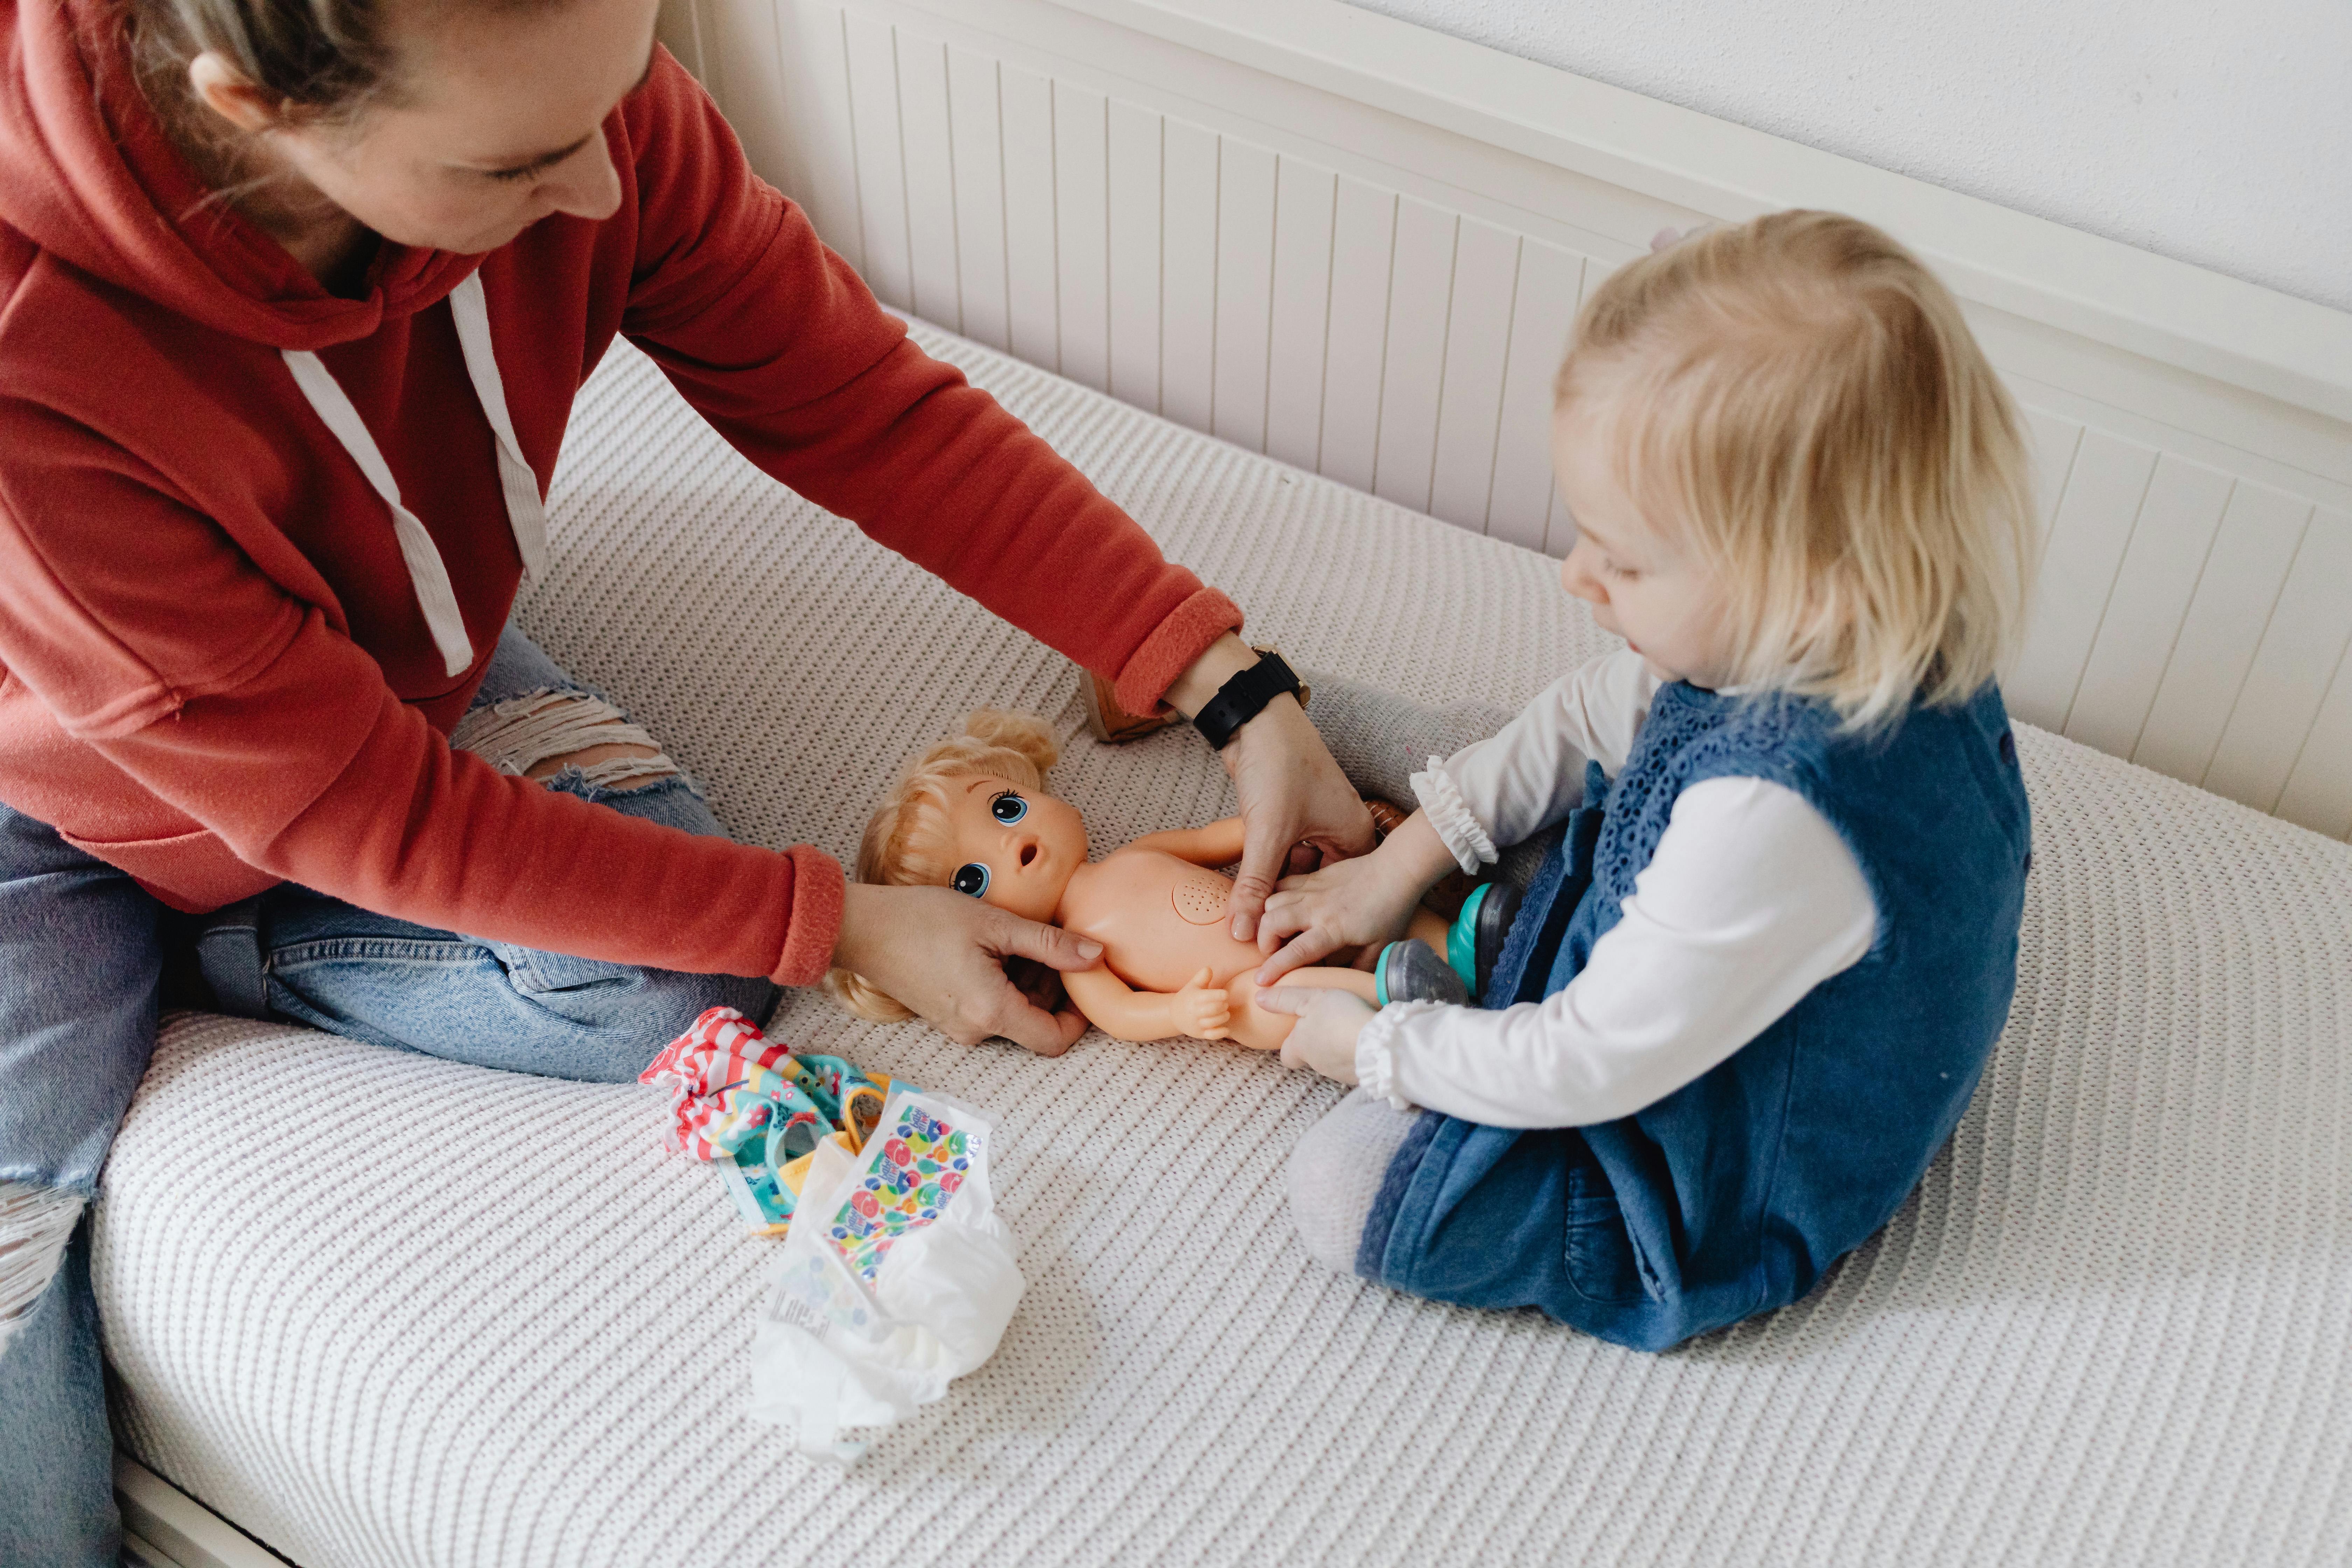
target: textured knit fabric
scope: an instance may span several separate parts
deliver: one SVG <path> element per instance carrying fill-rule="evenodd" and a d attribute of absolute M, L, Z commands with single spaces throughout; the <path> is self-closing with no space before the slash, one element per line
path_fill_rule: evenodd
<path fill-rule="evenodd" d="M 997 1117 L 996 1184 L 1030 1289 L 994 1359 L 841 1473 L 793 1459 L 775 1432 L 745 1422 L 745 1357 L 776 1245 L 749 1237 L 706 1167 L 662 1149 L 668 1101 L 655 1089 L 505 1077 L 285 1029 L 184 1016 L 172 1023 L 108 1167 L 94 1260 L 132 1453 L 307 1568 L 681 1568 L 904 1558 L 931 1564 L 1483 1564 L 2333 1568 L 2352 1548 L 2352 849 L 2061 739 L 2018 731 L 2036 826 L 2015 1006 L 1977 1097 L 1913 1200 L 1799 1304 L 1652 1357 L 1523 1314 L 1473 1314 L 1329 1273 L 1291 1235 L 1281 1174 L 1290 1149 L 1342 1091 L 1259 1055 L 1194 1042 L 1125 1047 L 1091 1035 L 1057 1060 L 851 1020 L 812 994 L 789 997 L 770 1035 L 907 1077 Z M 618 354 L 584 397 L 551 508 L 554 568 L 520 608 L 525 629 L 661 738 L 737 834 L 846 852 L 906 756 L 982 702 L 1034 709 L 1083 731 L 1066 665 L 928 576 L 782 493 L 715 439 L 643 359 Z M 1001 356 L 919 332 L 1076 460 L 1180 558 L 1236 590 L 1290 658 L 1442 704 L 1476 700 L 1510 710 L 1611 642 L 1559 588 L 1556 564 L 1194 435 Z M 1222 767 L 1180 729 L 1115 749 L 1076 739 L 1053 777 L 1104 847 L 1231 810 Z M 355 1165 L 282 1130 L 295 1091 L 343 1117 Z"/>
<path fill-rule="evenodd" d="M 1761 779 L 1795 792 L 1838 831 L 1862 868 L 1878 909 L 1877 937 L 1861 961 L 1823 980 L 1718 1066 L 1633 1114 L 1583 1127 L 1522 1131 L 1444 1119 L 1422 1125 L 1400 1151 L 1363 1241 L 1383 1283 L 1440 1300 L 1488 1308 L 1531 1306 L 1609 1341 L 1653 1352 L 1801 1297 L 1830 1264 L 1874 1232 L 1906 1199 L 1965 1109 L 2009 1012 L 2030 848 L 2028 803 L 1999 690 L 1989 686 L 1962 709 L 1915 709 L 1885 734 L 1846 735 L 1826 702 L 1729 697 L 1677 682 L 1662 688 L 1604 805 L 1589 868 L 1564 865 L 1524 906 L 1489 988 L 1496 1001 L 1527 1005 L 1571 986 L 1621 921 L 1685 792 L 1719 779 Z"/>
<path fill-rule="evenodd" d="M 485 258 L 380 247 L 358 300 L 331 296 L 273 240 L 205 194 L 135 90 L 118 7 L 105 0 L 24 0 L 0 15 L 0 797 L 186 910 L 218 908 L 287 879 L 418 924 L 621 963 L 811 983 L 825 970 L 837 930 L 840 868 L 818 851 L 695 838 L 504 777 L 445 744 L 498 640 L 521 571 L 494 433 L 466 363 L 449 292 L 478 275 L 512 429 L 534 485 L 551 475 L 577 388 L 620 333 L 644 346 L 714 426 L 761 468 L 1119 684 L 1122 700 L 1142 709 L 1239 615 L 953 369 L 926 358 L 793 207 L 755 177 L 703 90 L 665 53 L 603 128 L 623 194 L 611 219 L 546 218 Z M 430 629 L 384 498 L 315 412 L 281 351 L 310 356 L 352 408 L 449 579 L 444 642 L 474 653 L 454 675 Z"/>

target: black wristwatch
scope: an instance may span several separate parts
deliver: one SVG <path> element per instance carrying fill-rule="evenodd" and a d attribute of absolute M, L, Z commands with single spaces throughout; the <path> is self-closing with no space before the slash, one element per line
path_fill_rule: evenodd
<path fill-rule="evenodd" d="M 1286 692 L 1296 695 L 1303 707 L 1309 694 L 1294 671 L 1274 648 L 1257 648 L 1260 658 L 1255 665 L 1233 675 L 1195 717 L 1193 723 L 1213 749 L 1223 751 L 1247 722 L 1257 716 L 1271 700 Z"/>

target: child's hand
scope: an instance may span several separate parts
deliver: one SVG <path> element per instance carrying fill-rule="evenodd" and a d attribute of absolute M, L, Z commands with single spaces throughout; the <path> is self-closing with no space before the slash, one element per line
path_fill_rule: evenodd
<path fill-rule="evenodd" d="M 1204 966 L 1171 998 L 1177 1027 L 1190 1037 L 1205 1040 L 1217 1040 L 1226 1037 L 1231 1018 L 1231 1000 L 1224 989 L 1211 986 L 1212 970 Z"/>
<path fill-rule="evenodd" d="M 1311 874 L 1285 879 L 1268 901 L 1259 929 L 1259 947 L 1271 954 L 1255 976 L 1260 985 L 1270 984 L 1292 970 L 1317 963 L 1345 948 L 1366 949 L 1360 963 L 1368 965 L 1382 945 L 1404 935 L 1421 896 L 1455 864 L 1424 814 L 1416 812 L 1371 855 L 1330 866 Z"/>
<path fill-rule="evenodd" d="M 1285 1067 L 1307 1068 L 1337 1082 L 1357 1084 L 1356 1044 L 1362 1026 L 1376 1015 L 1371 1005 L 1344 989 L 1300 987 L 1272 988 L 1259 992 L 1255 999 L 1259 1006 L 1272 1012 L 1293 1014 L 1298 1020 L 1285 1040 L 1280 1057 Z"/>

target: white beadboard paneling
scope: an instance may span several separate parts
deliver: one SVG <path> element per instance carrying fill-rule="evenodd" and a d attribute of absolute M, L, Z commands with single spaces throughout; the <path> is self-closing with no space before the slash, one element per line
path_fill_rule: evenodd
<path fill-rule="evenodd" d="M 2332 683 L 2276 807 L 2278 816 L 2336 838 L 2352 837 L 2352 650 L 2338 661 Z"/>
<path fill-rule="evenodd" d="M 1639 193 L 1467 156 L 1409 114 L 1374 134 L 1370 121 L 1304 121 L 1275 101 L 1307 89 L 1268 78 L 1245 88 L 1223 65 L 1167 81 L 1096 54 L 1118 26 L 1029 37 L 1020 5 L 948 9 L 929 0 L 709 0 L 695 35 L 709 81 L 762 171 L 780 180 L 883 298 L 1165 416 L 1491 535 L 1561 554 L 1574 533 L 1549 472 L 1549 385 L 1580 304 L 1654 228 Z M 2268 414 L 2187 361 L 2163 360 L 2163 382 L 1972 298 L 1971 321 L 2017 393 L 2034 454 L 2042 540 L 2034 605 L 2007 692 L 2020 716 L 2335 834 L 2352 832 L 2351 543 L 2352 435 L 2311 405 Z"/>
<path fill-rule="evenodd" d="M 1012 353 L 1049 369 L 1060 369 L 1052 83 L 1047 78 L 1006 64 L 999 69 L 1009 304 L 1009 347 Z"/>
<path fill-rule="evenodd" d="M 950 110 L 947 53 L 944 44 L 901 32 L 897 37 L 898 74 L 914 310 L 924 318 L 962 331 L 957 229 L 955 173 Z"/>
<path fill-rule="evenodd" d="M 1318 468 L 1322 426 L 1326 339 L 1329 312 L 1336 175 L 1332 171 L 1286 156 L 1279 159 L 1276 186 L 1276 238 L 1268 346 L 1266 452 L 1308 471 Z"/>
<path fill-rule="evenodd" d="M 2274 809 L 2305 747 L 2352 635 L 2352 515 L 2320 508 L 2311 519 L 2207 775 L 2205 787 L 2265 812 Z"/>
<path fill-rule="evenodd" d="M 1521 242 L 1518 236 L 1473 218 L 1463 217 L 1457 228 L 1429 511 L 1442 520 L 1474 531 L 1486 532 L 1510 334 L 1510 325 Z"/>
<path fill-rule="evenodd" d="M 913 298 L 894 40 L 888 25 L 862 11 L 845 12 L 844 21 L 866 280 L 879 300 L 902 310 L 912 309 Z"/>
<path fill-rule="evenodd" d="M 2232 488 L 2230 476 L 2167 452 L 2157 465 L 2068 716 L 2067 736 L 2116 755 L 2129 756 L 2137 745 L 2205 562 L 2212 547 Z"/>
<path fill-rule="evenodd" d="M 2283 588 L 2314 508 L 2307 500 L 2242 479 L 2236 484 L 2180 626 L 2132 760 L 2192 784 L 2203 781 Z"/>
<path fill-rule="evenodd" d="M 1099 392 L 1108 386 L 1108 235 L 1106 100 L 1103 95 L 1056 81 L 1054 87 L 1055 166 L 1060 373 Z"/>
<path fill-rule="evenodd" d="M 1229 136 L 1220 140 L 1218 190 L 1218 255 L 1213 434 L 1253 450 L 1264 450 L 1265 437 L 1269 334 L 1276 216 L 1276 157 L 1268 150 Z"/>
<path fill-rule="evenodd" d="M 1523 244 L 1517 268 L 1508 345 L 1508 361 L 1499 408 L 1494 477 L 1487 514 L 1487 532 L 1531 549 L 1547 550 L 1547 521 L 1553 505 L 1554 485 L 1550 446 L 1552 384 L 1572 331 L 1587 263 L 1585 257 L 1530 238 Z"/>
<path fill-rule="evenodd" d="M 1376 494 L 1419 510 L 1428 510 L 1451 293 L 1457 216 L 1411 197 L 1400 197 L 1397 213 L 1374 484 Z"/>
<path fill-rule="evenodd" d="M 1318 471 L 1363 490 L 1372 489 L 1381 412 L 1381 392 L 1386 344 L 1392 250 L 1398 195 L 1344 174 L 1337 180 Z"/>
<path fill-rule="evenodd" d="M 2021 654 L 2007 689 L 2011 709 L 2028 721 L 2056 731 L 2063 728 L 2158 455 L 2152 449 L 2095 429 L 2085 433 L 2045 544 L 2036 595 Z"/>
<path fill-rule="evenodd" d="M 1217 301 L 1218 136 L 1196 125 L 1171 118 L 1163 131 L 1163 235 L 1160 412 L 1177 422 L 1205 432 L 1212 426 Z"/>
<path fill-rule="evenodd" d="M 961 329 L 966 335 L 1001 350 L 1010 346 L 1002 130 L 999 102 L 999 63 L 952 47 L 946 51 L 955 187 Z"/>
<path fill-rule="evenodd" d="M 1113 99 L 1108 106 L 1108 141 L 1110 393 L 1124 401 L 1157 413 L 1160 407 L 1161 260 L 1161 117 L 1129 103 Z"/>
<path fill-rule="evenodd" d="M 2083 426 L 2034 407 L 2021 409 L 2035 473 L 2040 539 L 2047 541 L 2083 433 Z"/>

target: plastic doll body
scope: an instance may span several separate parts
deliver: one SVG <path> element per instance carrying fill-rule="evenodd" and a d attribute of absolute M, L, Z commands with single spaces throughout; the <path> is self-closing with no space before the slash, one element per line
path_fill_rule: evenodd
<path fill-rule="evenodd" d="M 1085 827 L 1075 808 L 1055 797 L 992 778 L 973 778 L 949 790 L 948 824 L 965 890 L 1031 919 L 1045 920 L 1103 943 L 1103 964 L 1062 977 L 1072 1003 L 1091 1023 L 1120 1040 L 1147 1041 L 1180 1035 L 1234 1041 L 1254 1049 L 1277 1050 L 1297 1019 L 1257 1007 L 1253 974 L 1265 959 L 1255 945 L 1232 937 L 1228 906 L 1233 882 L 1213 868 L 1240 859 L 1243 823 L 1233 817 L 1200 828 L 1147 835 L 1097 862 L 1087 863 Z M 1369 1002 L 1375 998 L 1372 975 L 1354 969 L 1313 966 L 1287 973 L 1284 985 L 1346 988 Z M 1426 909 L 1417 912 L 1410 934 L 1444 947 L 1445 921 Z"/>

